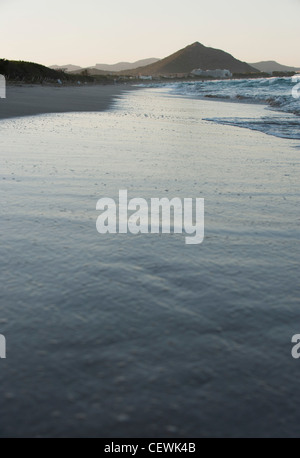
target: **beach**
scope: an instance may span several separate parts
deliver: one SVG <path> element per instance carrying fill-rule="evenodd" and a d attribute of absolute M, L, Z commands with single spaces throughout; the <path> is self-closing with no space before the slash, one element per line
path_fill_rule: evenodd
<path fill-rule="evenodd" d="M 11 116 L 57 111 L 76 111 L 2 120 L 0 124 L 0 148 L 1 226 L 0 239 L 1 273 L 0 333 L 7 338 L 7 359 L 1 361 L 1 437 L 142 437 L 146 438 L 241 437 L 296 437 L 299 433 L 298 363 L 291 356 L 291 337 L 299 332 L 299 140 L 278 138 L 258 131 L 208 121 L 212 119 L 262 119 L 266 112 L 266 106 L 192 99 L 174 95 L 166 88 L 146 88 L 123 92 L 123 87 L 87 88 L 23 88 L 18 89 L 7 101 Z M 205 198 L 205 237 L 202 245 L 186 246 L 183 234 L 99 234 L 96 229 L 98 199 L 108 197 L 117 200 L 120 189 L 127 189 L 129 198 Z M 48 97 L 46 105 L 41 100 L 43 92 Z"/>
<path fill-rule="evenodd" d="M 23 85 L 7 85 L 7 98 L 0 101 L 0 119 L 28 116 L 32 116 L 42 114 L 76 112 L 95 112 L 102 111 L 108 108 L 113 101 L 114 97 L 118 97 L 124 90 L 129 90 L 130 86 L 122 85 L 101 85 L 65 86 L 61 87 L 57 86 Z"/>

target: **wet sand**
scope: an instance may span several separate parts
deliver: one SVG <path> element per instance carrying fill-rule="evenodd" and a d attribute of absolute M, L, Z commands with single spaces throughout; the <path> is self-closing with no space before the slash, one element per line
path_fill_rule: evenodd
<path fill-rule="evenodd" d="M 0 332 L 7 340 L 7 359 L 0 362 L 1 437 L 146 437 L 165 438 L 222 437 L 299 437 L 300 399 L 298 392 L 299 364 L 291 356 L 291 337 L 300 332 L 299 235 L 299 141 L 281 139 L 252 130 L 209 122 L 202 118 L 260 119 L 267 112 L 263 106 L 171 97 L 167 88 L 132 90 L 119 99 L 114 108 L 100 113 L 58 114 L 0 121 L 0 213 L 1 217 L 0 246 Z M 130 198 L 205 197 L 205 239 L 202 245 L 185 245 L 184 234 L 99 234 L 96 229 L 98 198 L 107 197 L 117 200 L 119 189 L 127 189 Z"/>
<path fill-rule="evenodd" d="M 55 113 L 82 112 L 98 112 L 103 111 L 109 108 L 115 98 L 122 94 L 125 90 L 129 90 L 132 86 L 120 85 L 101 85 L 77 87 L 58 87 L 28 86 L 7 86 L 7 99 L 0 99 L 0 119 Z"/>

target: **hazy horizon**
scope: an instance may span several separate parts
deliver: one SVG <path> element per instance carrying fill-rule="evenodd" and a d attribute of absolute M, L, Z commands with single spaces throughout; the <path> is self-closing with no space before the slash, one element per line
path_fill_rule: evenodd
<path fill-rule="evenodd" d="M 25 3 L 18 0 L 2 0 L 0 6 L 2 21 L 0 35 L 2 52 L 1 57 L 9 59 L 38 62 L 47 66 L 72 64 L 87 67 L 100 63 L 113 64 L 120 62 L 133 62 L 150 57 L 163 58 L 192 43 L 198 41 L 206 46 L 222 49 L 240 60 L 252 63 L 262 61 L 274 60 L 284 65 L 300 67 L 300 60 L 297 48 L 298 38 L 298 21 L 300 9 L 300 0 L 275 1 L 259 0 L 241 4 L 238 0 L 228 0 L 225 5 L 222 1 L 210 3 L 199 0 L 189 0 L 183 5 L 178 1 L 165 0 L 157 4 L 146 5 L 136 0 L 129 0 L 125 3 L 118 0 L 105 4 L 100 4 L 95 0 L 87 0 L 84 5 L 67 2 L 67 0 L 52 0 L 50 8 L 45 9 L 45 4 L 34 0 L 29 0 Z M 12 23 L 14 27 L 12 36 Z"/>

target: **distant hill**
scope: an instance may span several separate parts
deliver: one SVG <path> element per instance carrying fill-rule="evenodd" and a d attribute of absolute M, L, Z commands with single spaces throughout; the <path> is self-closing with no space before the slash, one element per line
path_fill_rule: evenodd
<path fill-rule="evenodd" d="M 258 63 L 248 64 L 260 71 L 269 73 L 276 72 L 295 72 L 300 71 L 300 68 L 286 66 L 280 64 L 275 61 L 263 61 Z"/>
<path fill-rule="evenodd" d="M 131 63 L 129 62 L 121 62 L 114 64 L 96 64 L 95 66 L 84 68 L 80 66 L 69 64 L 61 66 L 54 65 L 49 68 L 60 71 L 65 71 L 69 73 L 79 73 L 87 69 L 90 74 L 100 74 L 93 70 L 98 70 L 104 72 L 103 74 L 112 73 L 126 70 L 130 70 L 149 65 L 160 60 L 156 58 L 148 58 Z M 92 73 L 89 71 L 92 70 Z"/>
<path fill-rule="evenodd" d="M 79 66 L 70 64 L 69 64 L 61 66 L 55 65 L 50 66 L 49 68 L 60 71 L 63 70 L 68 71 L 66 72 L 78 71 L 82 69 L 83 71 L 83 68 Z"/>
<path fill-rule="evenodd" d="M 0 74 L 4 75 L 8 81 L 15 81 L 27 83 L 57 83 L 59 79 L 62 82 L 76 83 L 78 81 L 89 82 L 94 80 L 87 75 L 82 76 L 76 75 L 72 75 L 46 67 L 42 65 L 30 62 L 18 61 L 13 61 L 4 59 L 0 59 Z"/>
<path fill-rule="evenodd" d="M 120 62 L 116 64 L 108 65 L 110 64 L 96 64 L 94 68 L 99 70 L 113 72 L 117 72 L 126 70 L 130 70 L 145 66 L 150 65 L 159 61 L 159 59 L 155 58 L 148 58 L 131 63 L 129 62 Z"/>
<path fill-rule="evenodd" d="M 67 73 L 70 75 L 79 75 L 98 76 L 103 76 L 112 74 L 112 75 L 116 73 L 114 72 L 109 72 L 101 70 L 91 67 L 92 68 L 88 68 L 84 69 L 82 68 L 79 70 L 71 71 Z"/>
<path fill-rule="evenodd" d="M 246 63 L 236 59 L 231 55 L 221 50 L 206 47 L 198 42 L 196 42 L 159 61 L 153 64 L 133 70 L 127 73 L 133 75 L 150 75 L 154 76 L 165 75 L 188 74 L 193 70 L 199 68 L 204 70 L 227 69 L 234 73 L 248 73 L 257 72 L 257 70 Z M 123 70 L 122 74 L 126 74 Z"/>

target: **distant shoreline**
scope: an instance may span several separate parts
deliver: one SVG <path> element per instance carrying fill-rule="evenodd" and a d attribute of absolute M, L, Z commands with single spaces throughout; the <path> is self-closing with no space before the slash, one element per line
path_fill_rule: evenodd
<path fill-rule="evenodd" d="M 190 83 L 202 82 L 209 82 L 213 79 L 189 78 L 180 79 L 178 78 L 166 79 L 159 80 L 129 80 L 121 82 L 91 83 L 76 84 L 63 82 L 63 84 L 49 82 L 41 84 L 14 82 L 10 81 L 7 85 L 7 99 L 0 99 L 0 120 L 14 118 L 47 114 L 79 112 L 101 112 L 109 109 L 113 102 L 117 98 L 127 91 L 143 88 L 159 87 L 161 85 L 182 82 Z M 237 99 L 224 98 L 211 94 L 203 95 L 199 94 L 199 98 L 212 101 L 238 103 L 265 105 L 274 107 L 277 111 L 281 111 L 276 105 L 272 104 L 270 100 L 251 100 L 242 96 Z M 229 78 L 223 81 L 230 81 L 235 80 L 238 78 Z M 261 76 L 261 78 L 268 79 L 273 77 L 267 77 Z M 184 97 L 188 97 L 187 93 Z"/>

